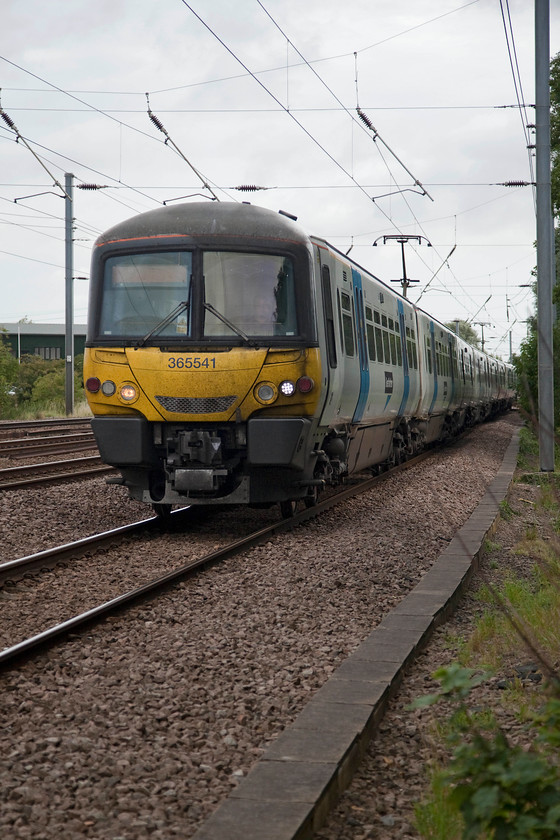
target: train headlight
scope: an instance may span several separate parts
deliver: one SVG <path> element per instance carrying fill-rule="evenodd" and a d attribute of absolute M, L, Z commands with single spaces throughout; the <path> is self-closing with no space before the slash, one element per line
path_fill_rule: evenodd
<path fill-rule="evenodd" d="M 97 393 L 101 386 L 100 380 L 96 377 L 89 377 L 86 381 L 85 386 L 87 391 L 93 393 Z"/>
<path fill-rule="evenodd" d="M 296 384 L 298 391 L 303 394 L 307 394 L 313 389 L 314 385 L 314 380 L 307 376 L 303 376 L 298 379 Z"/>
<path fill-rule="evenodd" d="M 124 383 L 120 388 L 119 395 L 122 400 L 128 403 L 134 402 L 138 398 L 138 393 L 135 386 L 130 383 Z"/>
<path fill-rule="evenodd" d="M 291 397 L 295 393 L 296 387 L 292 381 L 288 380 L 284 380 L 279 387 L 280 392 L 285 396 Z"/>
<path fill-rule="evenodd" d="M 105 380 L 101 386 L 101 390 L 104 395 L 108 397 L 114 395 L 116 391 L 116 386 L 114 382 L 110 380 Z"/>
<path fill-rule="evenodd" d="M 275 401 L 278 395 L 278 391 L 275 385 L 270 382 L 261 382 L 255 387 L 254 394 L 256 399 L 263 404 L 269 404 Z"/>

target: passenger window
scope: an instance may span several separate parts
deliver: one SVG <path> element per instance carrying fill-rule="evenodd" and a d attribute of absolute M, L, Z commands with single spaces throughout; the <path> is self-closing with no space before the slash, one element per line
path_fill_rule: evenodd
<path fill-rule="evenodd" d="M 426 345 L 426 360 L 428 371 L 431 375 L 432 371 L 432 363 L 431 344 L 430 337 L 426 335 L 425 339 Z"/>
<path fill-rule="evenodd" d="M 347 294 L 343 293 L 341 295 L 342 307 L 342 325 L 344 340 L 344 346 L 346 355 L 353 357 L 355 353 L 354 342 L 354 338 L 353 321 L 351 311 L 351 303 L 350 298 Z"/>
<path fill-rule="evenodd" d="M 396 366 L 397 362 L 396 339 L 394 333 L 390 333 L 389 337 L 390 337 L 391 361 L 392 364 Z"/>
<path fill-rule="evenodd" d="M 389 345 L 389 335 L 387 331 L 383 329 L 382 333 L 383 337 L 384 357 L 386 364 L 390 364 L 391 357 Z"/>
<path fill-rule="evenodd" d="M 376 359 L 375 347 L 374 328 L 371 323 L 367 323 L 366 326 L 367 335 L 368 353 L 370 361 L 375 361 Z"/>
<path fill-rule="evenodd" d="M 379 327 L 375 327 L 375 338 L 377 353 L 377 357 L 378 361 L 382 363 L 384 361 L 383 350 L 383 343 L 382 332 Z"/>

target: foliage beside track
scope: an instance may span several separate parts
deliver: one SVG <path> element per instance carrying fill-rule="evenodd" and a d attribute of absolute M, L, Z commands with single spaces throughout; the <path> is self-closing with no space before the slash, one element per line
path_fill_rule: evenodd
<path fill-rule="evenodd" d="M 44 360 L 38 356 L 24 355 L 19 361 L 13 357 L 4 338 L 0 334 L 0 419 L 29 419 L 65 415 L 65 360 Z M 80 412 L 80 404 L 86 405 L 82 376 L 83 356 L 79 355 L 74 359 L 74 384 L 75 404 Z"/>
<path fill-rule="evenodd" d="M 555 474 L 542 476 L 534 472 L 539 450 L 534 437 L 527 428 L 522 435 L 518 464 L 524 484 L 542 479 L 535 506 L 548 524 L 545 532 L 535 524 L 526 524 L 514 552 L 533 559 L 533 568 L 527 576 L 508 574 L 498 589 L 486 583 L 475 596 L 484 609 L 471 636 L 460 643 L 458 661 L 434 673 L 440 690 L 416 701 L 416 708 L 447 702 L 447 718 L 438 720 L 436 738 L 448 760 L 438 758 L 432 769 L 430 794 L 416 806 L 416 825 L 421 836 L 427 840 L 473 840 L 477 838 L 519 840 L 550 840 L 560 836 L 560 766 L 558 755 L 560 739 L 560 493 Z M 528 694 L 523 687 L 523 673 L 505 682 L 503 694 L 499 692 L 524 728 L 526 743 L 518 743 L 506 727 L 499 725 L 495 711 L 477 697 L 476 688 L 492 673 L 504 673 L 513 659 L 520 662 L 528 651 L 543 686 Z M 491 567 L 500 545 L 487 541 L 486 554 Z M 517 515 L 507 503 L 501 509 L 501 517 L 509 523 Z"/>

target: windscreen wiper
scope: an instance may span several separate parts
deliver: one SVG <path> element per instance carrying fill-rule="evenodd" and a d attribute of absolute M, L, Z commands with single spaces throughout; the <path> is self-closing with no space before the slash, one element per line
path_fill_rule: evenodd
<path fill-rule="evenodd" d="M 137 342 L 134 349 L 137 349 L 145 345 L 148 340 L 156 333 L 158 332 L 170 323 L 180 314 L 189 309 L 190 305 L 189 301 L 181 301 L 167 316 L 160 321 L 142 338 Z"/>
<path fill-rule="evenodd" d="M 237 326 L 218 311 L 212 304 L 204 303 L 204 308 L 224 323 L 235 333 L 249 346 L 258 348 L 259 344 L 250 338 Z"/>

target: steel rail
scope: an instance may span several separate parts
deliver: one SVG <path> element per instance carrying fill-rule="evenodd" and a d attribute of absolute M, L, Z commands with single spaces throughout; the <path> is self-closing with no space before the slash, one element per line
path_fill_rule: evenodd
<path fill-rule="evenodd" d="M 5 468 L 0 469 L 0 480 L 23 476 L 26 472 L 45 473 L 50 470 L 71 465 L 80 465 L 84 466 L 87 464 L 101 463 L 101 459 L 98 454 L 93 456 L 85 456 L 81 458 L 44 462 Z"/>
<path fill-rule="evenodd" d="M 14 439 L 20 441 L 30 441 L 44 437 L 52 439 L 56 436 L 63 438 L 71 435 L 75 433 L 86 432 L 92 432 L 91 425 L 89 422 L 77 426 L 60 428 L 56 427 L 52 428 L 39 427 L 35 429 L 25 429 L 21 430 L 21 434 L 16 434 Z M 9 433 L 13 435 L 17 430 L 9 430 Z M 6 437 L 0 437 L 0 440 L 6 440 Z M 3 431 L 0 426 L 0 433 Z"/>
<path fill-rule="evenodd" d="M 315 517 L 344 500 L 368 491 L 381 482 L 399 472 L 412 468 L 434 453 L 431 449 L 382 474 L 356 483 L 334 494 L 325 500 L 292 516 L 258 530 L 226 546 L 188 563 L 128 592 L 37 634 L 0 652 L 0 670 L 4 670 L 74 631 L 96 623 L 105 616 L 116 612 L 124 607 L 147 600 L 168 589 L 194 571 L 222 561 L 268 540 L 273 536 L 283 533 Z M 28 572 L 78 556 L 89 548 L 98 547 L 121 537 L 161 523 L 161 519 L 156 517 L 116 529 L 109 532 L 45 551 L 0 566 L 0 581 L 16 571 Z M 193 507 L 172 512 L 170 519 L 178 519 L 186 513 L 197 509 Z"/>
<path fill-rule="evenodd" d="M 51 438 L 27 440 L 23 439 L 5 441 L 0 440 L 0 457 L 24 457 L 36 454 L 44 454 L 68 451 L 72 451 L 87 448 L 98 448 L 92 431 L 61 436 L 58 440 L 53 442 Z"/>
<path fill-rule="evenodd" d="M 0 491 L 20 489 L 28 487 L 53 485 L 91 476 L 101 475 L 116 471 L 114 467 L 104 464 L 99 456 L 88 456 L 82 458 L 51 462 L 0 469 Z M 60 469 L 70 465 L 74 466 L 78 469 L 69 469 L 60 473 Z"/>
<path fill-rule="evenodd" d="M 59 563 L 82 557 L 86 552 L 102 548 L 122 538 L 145 530 L 149 530 L 157 526 L 161 527 L 162 521 L 160 517 L 155 516 L 122 526 L 72 542 L 57 546 L 20 558 L 0 564 L 0 585 L 10 581 L 20 580 L 26 574 L 45 569 L 51 569 Z M 176 511 L 173 515 L 175 516 L 183 511 Z"/>
<path fill-rule="evenodd" d="M 87 417 L 72 417 L 70 418 L 50 418 L 39 420 L 24 420 L 0 421 L 0 432 L 5 429 L 30 429 L 39 428 L 43 426 L 47 428 L 58 426 L 70 426 L 84 424 L 91 422 L 91 418 Z"/>

